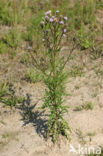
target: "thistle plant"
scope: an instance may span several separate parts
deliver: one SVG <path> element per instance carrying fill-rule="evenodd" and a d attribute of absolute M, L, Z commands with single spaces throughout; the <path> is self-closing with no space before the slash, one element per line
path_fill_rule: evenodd
<path fill-rule="evenodd" d="M 45 18 L 44 16 L 43 19 L 40 24 L 41 26 L 43 38 L 42 41 L 45 48 L 45 54 L 44 59 L 47 60 L 48 64 L 47 63 L 48 67 L 47 70 L 44 70 L 43 67 L 38 64 L 38 61 L 34 58 L 35 65 L 40 68 L 44 75 L 44 81 L 47 89 L 45 91 L 44 102 L 42 106 L 43 109 L 45 109 L 49 110 L 48 128 L 47 131 L 47 139 L 50 135 L 51 136 L 53 137 L 53 141 L 56 142 L 58 138 L 59 135 L 61 134 L 65 136 L 70 140 L 69 132 L 71 132 L 71 130 L 69 126 L 67 121 L 63 118 L 65 112 L 66 113 L 68 112 L 68 108 L 69 106 L 64 104 L 64 99 L 67 94 L 65 90 L 65 81 L 68 76 L 67 72 L 64 71 L 65 66 L 69 59 L 74 49 L 74 46 L 70 51 L 70 52 L 66 58 L 66 59 L 61 55 L 62 41 L 63 38 L 66 37 L 67 29 L 67 24 L 68 18 L 61 15 L 60 14 L 58 10 L 57 10 L 53 16 L 51 11 L 47 11 L 45 14 Z"/>

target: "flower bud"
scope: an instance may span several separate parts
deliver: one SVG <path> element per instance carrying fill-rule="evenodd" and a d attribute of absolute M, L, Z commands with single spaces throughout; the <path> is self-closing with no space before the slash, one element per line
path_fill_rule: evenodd
<path fill-rule="evenodd" d="M 68 31 L 65 29 L 62 31 L 65 33 Z"/>
<path fill-rule="evenodd" d="M 44 22 L 45 21 L 41 21 L 40 25 L 41 27 L 42 28 L 43 28 Z"/>
<path fill-rule="evenodd" d="M 48 35 L 49 30 L 46 30 L 46 35 Z"/>
<path fill-rule="evenodd" d="M 63 25 L 64 25 L 64 21 L 60 21 L 59 23 Z"/>
<path fill-rule="evenodd" d="M 69 19 L 65 16 L 64 19 L 66 21 Z"/>
<path fill-rule="evenodd" d="M 56 16 L 52 16 L 52 19 L 56 18 L 54 17 Z"/>
<path fill-rule="evenodd" d="M 45 13 L 46 17 L 47 15 L 51 15 L 51 10 L 50 10 Z"/>
<path fill-rule="evenodd" d="M 58 15 L 59 11 L 59 10 L 57 10 L 56 12 Z"/>
<path fill-rule="evenodd" d="M 51 24 L 54 20 L 53 18 L 50 18 L 50 19 Z"/>
<path fill-rule="evenodd" d="M 45 16 L 46 21 L 49 22 L 49 17 L 47 16 Z"/>

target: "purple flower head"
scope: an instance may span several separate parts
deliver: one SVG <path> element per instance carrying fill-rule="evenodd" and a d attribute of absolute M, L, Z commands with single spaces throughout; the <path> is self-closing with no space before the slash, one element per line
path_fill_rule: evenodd
<path fill-rule="evenodd" d="M 60 24 L 64 24 L 64 21 L 60 21 Z"/>
<path fill-rule="evenodd" d="M 51 10 L 50 10 L 45 13 L 46 17 L 47 15 L 51 15 Z"/>
<path fill-rule="evenodd" d="M 46 30 L 46 34 L 48 34 L 49 30 Z"/>
<path fill-rule="evenodd" d="M 66 21 L 69 19 L 65 16 L 64 19 Z"/>
<path fill-rule="evenodd" d="M 44 24 L 44 21 L 41 21 L 41 24 Z"/>
<path fill-rule="evenodd" d="M 56 18 L 54 17 L 56 16 L 52 16 L 52 19 Z"/>
<path fill-rule="evenodd" d="M 50 19 L 51 24 L 54 20 L 53 18 L 50 18 Z"/>
<path fill-rule="evenodd" d="M 59 10 L 57 10 L 56 13 L 59 13 Z"/>
<path fill-rule="evenodd" d="M 62 31 L 65 33 L 68 31 L 65 29 Z"/>

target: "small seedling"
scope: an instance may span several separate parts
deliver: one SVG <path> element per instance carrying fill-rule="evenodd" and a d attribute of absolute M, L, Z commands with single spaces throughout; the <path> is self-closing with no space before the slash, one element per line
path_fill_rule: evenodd
<path fill-rule="evenodd" d="M 22 63 L 26 65 L 28 65 L 30 63 L 30 59 L 29 54 L 28 55 L 27 53 L 23 55 L 20 61 Z"/>
<path fill-rule="evenodd" d="M 26 99 L 23 97 L 17 97 L 17 102 L 20 103 L 24 103 L 22 102 Z"/>
<path fill-rule="evenodd" d="M 86 102 L 83 107 L 84 109 L 89 110 L 93 110 L 94 106 L 94 103 L 90 102 Z"/>
<path fill-rule="evenodd" d="M 16 106 L 17 103 L 21 103 L 26 99 L 23 97 L 18 97 L 14 95 L 14 90 L 10 89 L 10 84 L 6 83 L 1 83 L 0 86 L 0 101 L 4 103 L 6 107 L 7 106 L 11 106 L 10 107 Z"/>
<path fill-rule="evenodd" d="M 77 66 L 73 66 L 73 67 L 68 73 L 69 77 L 78 77 L 79 76 L 80 78 L 83 74 L 83 69 L 82 68 Z"/>
<path fill-rule="evenodd" d="M 10 134 L 6 133 L 2 135 L 2 138 L 6 139 L 7 137 L 8 139 L 9 135 Z"/>
<path fill-rule="evenodd" d="M 5 53 L 7 51 L 7 47 L 5 43 L 1 40 L 0 41 L 0 54 Z"/>
<path fill-rule="evenodd" d="M 76 107 L 74 110 L 77 111 L 82 111 L 83 110 L 83 106 L 81 105 L 77 106 Z"/>
<path fill-rule="evenodd" d="M 92 137 L 96 135 L 96 133 L 94 132 L 91 132 L 87 133 L 87 135 L 88 136 Z"/>
<path fill-rule="evenodd" d="M 35 69 L 30 69 L 30 71 L 25 74 L 25 76 L 26 80 L 33 83 L 40 82 L 43 78 L 42 79 L 42 74 L 39 72 L 41 71 L 39 71 L 34 68 Z"/>
<path fill-rule="evenodd" d="M 94 106 L 94 103 L 90 102 L 86 102 L 82 105 L 80 105 L 75 108 L 75 111 L 80 111 L 85 109 L 88 110 L 93 110 Z"/>
<path fill-rule="evenodd" d="M 94 45 L 94 35 L 92 31 L 92 33 L 90 32 L 86 33 L 88 32 L 85 32 L 85 28 L 83 24 L 81 27 L 81 28 L 77 33 L 78 43 L 80 46 L 81 50 L 85 50 L 91 48 L 89 49 L 93 49 Z"/>
<path fill-rule="evenodd" d="M 17 103 L 21 103 L 26 99 L 22 97 L 10 96 L 10 97 L 4 100 L 5 105 L 8 106 L 12 107 L 16 106 Z"/>
<path fill-rule="evenodd" d="M 8 90 L 9 86 L 7 83 L 0 83 L 0 101 L 2 101 L 4 96 L 5 96 Z"/>
<path fill-rule="evenodd" d="M 15 96 L 13 97 L 11 97 L 6 100 L 5 99 L 5 104 L 6 106 L 10 106 L 11 107 L 16 106 L 17 100 Z"/>

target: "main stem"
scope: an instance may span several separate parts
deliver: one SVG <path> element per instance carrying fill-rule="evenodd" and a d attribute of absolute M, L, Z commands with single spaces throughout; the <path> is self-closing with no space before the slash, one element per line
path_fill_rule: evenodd
<path fill-rule="evenodd" d="M 55 82 L 56 78 L 56 29 L 54 25 L 54 39 L 53 37 L 54 41 L 54 45 L 53 52 L 52 58 L 53 56 L 53 81 L 54 79 L 53 84 L 53 91 L 54 93 L 53 94 L 54 98 L 53 96 L 54 100 L 54 109 L 55 113 L 54 111 L 55 115 L 55 122 L 57 122 L 58 118 L 57 106 L 56 97 L 56 92 L 55 92 L 57 85 L 56 84 L 56 80 Z"/>

